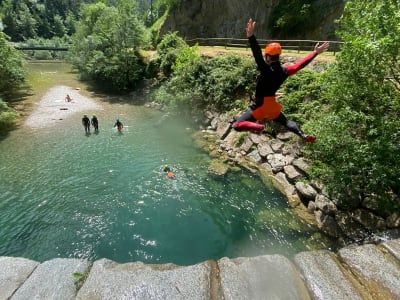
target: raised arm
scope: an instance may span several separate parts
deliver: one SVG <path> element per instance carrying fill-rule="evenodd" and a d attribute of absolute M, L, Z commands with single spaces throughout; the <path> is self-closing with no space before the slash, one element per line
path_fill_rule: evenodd
<path fill-rule="evenodd" d="M 259 69 L 263 68 L 265 65 L 265 61 L 264 61 L 261 49 L 254 35 L 254 30 L 256 22 L 254 21 L 250 18 L 248 22 L 247 23 L 246 30 L 246 34 L 248 38 L 250 46 L 251 49 L 256 63 Z"/>
<path fill-rule="evenodd" d="M 324 52 L 328 50 L 329 46 L 329 42 L 325 42 L 321 44 L 319 42 L 314 46 L 314 51 L 304 58 L 295 64 L 293 65 L 287 66 L 286 69 L 287 70 L 289 75 L 293 75 L 306 66 L 319 54 Z"/>

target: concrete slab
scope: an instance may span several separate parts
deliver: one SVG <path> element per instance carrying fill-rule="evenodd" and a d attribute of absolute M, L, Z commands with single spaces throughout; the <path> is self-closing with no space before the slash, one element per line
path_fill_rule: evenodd
<path fill-rule="evenodd" d="M 399 239 L 397 240 L 393 240 L 382 243 L 382 246 L 388 250 L 390 254 L 392 254 L 399 262 L 400 264 L 400 241 Z"/>
<path fill-rule="evenodd" d="M 39 264 L 39 262 L 23 258 L 13 257 L 5 257 L 0 257 L 0 299 L 9 299 L 14 292 L 20 287 Z"/>
<path fill-rule="evenodd" d="M 339 255 L 368 290 L 373 299 L 400 299 L 400 268 L 398 264 L 394 264 L 392 260 L 387 258 L 375 245 L 370 244 L 361 246 L 347 247 L 339 250 Z"/>
<path fill-rule="evenodd" d="M 110 300 L 133 299 L 172 299 L 176 300 L 181 299 L 210 299 L 210 274 L 211 268 L 208 262 L 204 262 L 193 266 L 182 267 L 171 264 L 157 265 L 150 265 L 139 262 L 120 264 L 107 259 L 102 259 L 95 262 L 87 279 L 82 287 L 79 291 L 76 299 L 106 299 Z"/>
<path fill-rule="evenodd" d="M 218 261 L 218 265 L 220 270 L 220 279 L 223 299 L 250 299 L 255 300 L 260 299 L 286 299 L 290 300 L 299 299 L 310 299 L 308 292 L 304 283 L 301 279 L 293 264 L 285 257 L 278 255 L 265 255 L 261 256 L 248 258 L 239 258 L 233 259 L 223 258 Z"/>
<path fill-rule="evenodd" d="M 76 295 L 76 289 L 75 282 L 76 280 L 73 275 L 75 273 L 85 274 L 88 270 L 89 264 L 87 261 L 76 259 L 67 259 L 57 258 L 45 262 L 39 265 L 21 287 L 14 294 L 11 299 L 14 300 L 24 300 L 28 299 L 33 300 L 44 300 L 48 299 L 55 300 L 74 299 Z"/>
<path fill-rule="evenodd" d="M 359 299 L 363 299 L 362 293 L 359 291 L 345 275 L 343 271 L 339 266 L 338 262 L 335 258 L 333 253 L 329 251 L 313 251 L 311 252 L 303 252 L 296 255 L 295 254 L 294 261 L 301 271 L 305 279 L 308 289 L 312 295 L 312 299 L 351 299 L 355 300 Z"/>

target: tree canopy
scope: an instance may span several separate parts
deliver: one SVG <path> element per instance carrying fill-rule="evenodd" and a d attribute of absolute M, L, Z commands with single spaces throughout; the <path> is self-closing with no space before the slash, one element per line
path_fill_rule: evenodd
<path fill-rule="evenodd" d="M 382 211 L 399 210 L 400 174 L 400 123 L 399 119 L 400 105 L 399 65 L 400 53 L 400 12 L 398 0 L 384 0 L 382 1 L 349 1 L 346 6 L 345 13 L 340 21 L 341 29 L 338 33 L 345 42 L 333 68 L 325 79 L 327 88 L 325 97 L 329 100 L 327 107 L 310 125 L 321 138 L 312 150 L 312 158 L 321 163 L 318 175 L 329 185 L 331 192 L 337 195 L 340 205 L 350 207 L 364 201 L 375 199 Z"/>
<path fill-rule="evenodd" d="M 84 6 L 82 10 L 82 19 L 77 23 L 76 32 L 72 37 L 72 45 L 70 49 L 70 61 L 81 73 L 90 78 L 99 81 L 108 83 L 109 85 L 118 89 L 132 88 L 143 77 L 144 65 L 139 54 L 139 49 L 146 47 L 147 41 L 143 24 L 138 18 L 136 7 L 132 1 L 119 1 L 118 7 L 108 6 L 101 2 Z"/>

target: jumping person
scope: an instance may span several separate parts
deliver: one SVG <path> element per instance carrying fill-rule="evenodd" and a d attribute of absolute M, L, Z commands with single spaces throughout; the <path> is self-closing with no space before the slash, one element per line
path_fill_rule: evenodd
<path fill-rule="evenodd" d="M 311 143 L 315 142 L 316 137 L 305 134 L 294 121 L 288 120 L 281 111 L 283 106 L 276 101 L 276 92 L 288 77 L 296 73 L 307 65 L 319 54 L 327 50 L 330 42 L 318 43 L 314 46 L 314 51 L 297 63 L 291 66 L 283 67 L 280 62 L 281 45 L 275 42 L 267 45 L 264 51 L 265 59 L 263 57 L 261 49 L 254 35 L 254 30 L 256 22 L 249 18 L 246 28 L 246 32 L 254 58 L 258 68 L 260 75 L 257 81 L 254 101 L 245 113 L 237 119 L 233 126 L 236 131 L 250 131 L 263 132 L 266 126 L 255 122 L 260 121 L 274 121 L 284 126 L 299 136 L 306 142 Z"/>
<path fill-rule="evenodd" d="M 114 127 L 117 127 L 118 132 L 121 132 L 123 128 L 123 126 L 122 122 L 118 119 L 116 119 L 116 121 L 114 125 Z"/>
<path fill-rule="evenodd" d="M 91 124 L 93 125 L 95 132 L 98 132 L 98 120 L 96 116 L 94 114 L 91 120 Z"/>
<path fill-rule="evenodd" d="M 87 134 L 90 133 L 90 120 L 86 114 L 85 114 L 82 119 L 82 125 L 84 126 L 85 130 L 85 131 Z"/>

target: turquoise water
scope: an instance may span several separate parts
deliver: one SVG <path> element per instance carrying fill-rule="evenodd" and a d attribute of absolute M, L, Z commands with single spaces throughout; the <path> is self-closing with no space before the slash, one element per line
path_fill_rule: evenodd
<path fill-rule="evenodd" d="M 141 261 L 148 263 L 164 263 L 171 262 L 181 265 L 187 265 L 210 259 L 277 253 L 287 255 L 309 249 L 312 243 L 327 248 L 322 240 L 315 241 L 316 231 L 302 222 L 289 210 L 286 198 L 271 186 L 267 186 L 256 176 L 245 171 L 229 172 L 225 177 L 215 177 L 208 174 L 209 156 L 194 147 L 188 129 L 192 125 L 172 118 L 162 122 L 162 113 L 144 107 L 125 104 L 102 103 L 104 110 L 97 112 L 100 123 L 100 130 L 98 134 L 85 135 L 80 120 L 80 113 L 41 130 L 22 127 L 14 131 L 0 142 L 0 256 L 20 256 L 40 261 L 58 257 L 69 257 L 90 259 L 108 258 L 118 262 Z M 112 127 L 116 116 L 119 116 L 126 127 L 120 135 Z M 169 164 L 176 175 L 174 180 L 168 179 L 162 169 L 163 164 Z"/>

